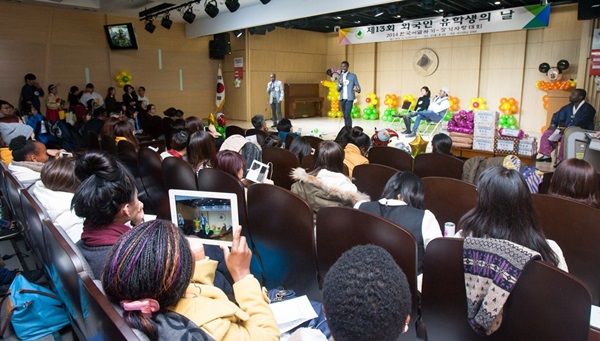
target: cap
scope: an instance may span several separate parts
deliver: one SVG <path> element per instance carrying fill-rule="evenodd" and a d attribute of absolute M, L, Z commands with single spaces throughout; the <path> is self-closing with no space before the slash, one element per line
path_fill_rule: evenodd
<path fill-rule="evenodd" d="M 444 87 L 441 88 L 441 90 L 445 92 L 447 94 L 449 94 L 449 88 L 444 86 Z"/>

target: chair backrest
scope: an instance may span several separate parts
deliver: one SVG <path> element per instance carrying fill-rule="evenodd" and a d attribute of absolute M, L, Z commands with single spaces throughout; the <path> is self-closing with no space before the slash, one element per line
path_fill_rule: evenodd
<path fill-rule="evenodd" d="M 156 139 L 160 136 L 164 134 L 163 119 L 159 116 L 152 116 L 151 121 L 151 127 L 150 134 L 152 138 Z"/>
<path fill-rule="evenodd" d="M 173 128 L 174 120 L 170 117 L 163 117 L 162 120 L 162 127 L 165 139 L 164 139 L 166 146 L 167 150 L 171 148 L 171 140 L 173 133 Z"/>
<path fill-rule="evenodd" d="M 154 214 L 155 210 L 143 184 L 138 161 L 138 153 L 135 149 L 134 145 L 128 141 L 122 140 L 117 143 L 117 158 L 130 172 L 133 176 L 138 192 L 138 198 L 144 205 L 145 213 Z"/>
<path fill-rule="evenodd" d="M 307 155 L 303 157 L 301 163 L 301 167 L 308 171 L 309 171 L 312 169 L 314 162 L 314 155 Z M 345 165 L 344 165 L 344 166 L 348 167 Z"/>
<path fill-rule="evenodd" d="M 246 132 L 245 129 L 242 128 L 238 126 L 232 125 L 225 127 L 225 133 L 226 137 L 232 136 L 233 135 L 238 134 L 242 136 L 245 136 Z"/>
<path fill-rule="evenodd" d="M 417 247 L 415 238 L 410 232 L 388 220 L 370 213 L 347 207 L 324 207 L 318 211 L 317 216 L 316 238 L 317 260 L 320 286 L 330 268 L 344 252 L 357 245 L 373 244 L 380 246 L 388 251 L 406 275 L 414 302 L 416 302 L 417 294 Z"/>
<path fill-rule="evenodd" d="M 414 161 L 414 173 L 421 178 L 434 176 L 454 178 L 460 180 L 462 177 L 464 162 L 457 158 L 449 155 L 441 154 L 426 153 L 426 154 L 418 154 Z"/>
<path fill-rule="evenodd" d="M 545 172 L 543 176 L 542 181 L 538 186 L 538 193 L 541 194 L 547 194 L 549 190 L 551 180 L 553 176 L 554 172 Z"/>
<path fill-rule="evenodd" d="M 284 146 L 286 150 L 289 150 L 292 142 L 295 137 L 295 136 L 291 134 L 287 134 L 285 140 L 286 141 L 281 141 L 286 145 Z"/>
<path fill-rule="evenodd" d="M 3 192 L 7 199 L 13 218 L 19 223 L 26 229 L 24 221 L 24 217 L 22 212 L 21 199 L 20 193 L 23 188 L 22 184 L 8 171 L 4 173 L 3 179 L 4 181 L 4 187 L 7 192 Z"/>
<path fill-rule="evenodd" d="M 239 218 L 239 222 L 243 229 L 244 234 L 248 239 L 250 236 L 248 223 L 246 199 L 244 186 L 242 184 L 237 178 L 221 170 L 210 168 L 207 168 L 198 170 L 197 180 L 198 190 L 201 191 L 218 192 L 233 193 L 237 195 Z"/>
<path fill-rule="evenodd" d="M 81 300 L 86 303 L 84 310 L 85 321 L 86 339 L 91 340 L 140 340 L 134 332 L 126 323 L 105 296 L 96 285 L 94 281 L 84 272 L 80 272 L 78 277 L 80 284 L 80 289 Z"/>
<path fill-rule="evenodd" d="M 378 147 L 374 147 L 369 150 L 367 158 L 371 164 L 380 164 L 395 168 L 395 169 L 403 171 L 413 171 L 413 157 L 408 153 L 400 149 L 384 146 L 380 146 Z"/>
<path fill-rule="evenodd" d="M 320 138 L 315 136 L 303 136 L 307 139 L 311 146 L 315 151 L 316 152 L 319 148 L 320 143 L 324 140 Z"/>
<path fill-rule="evenodd" d="M 600 210 L 572 200 L 541 194 L 533 194 L 533 205 L 538 217 L 539 223 L 546 237 L 555 241 L 561 247 L 571 274 L 576 276 L 585 283 L 592 295 L 594 305 L 600 305 L 600 277 L 597 272 L 600 267 L 600 255 L 598 251 L 598 245 L 600 245 Z"/>
<path fill-rule="evenodd" d="M 290 190 L 293 183 L 293 181 L 290 176 L 291 170 L 300 166 L 298 159 L 293 153 L 286 149 L 275 147 L 267 147 L 262 150 L 263 163 L 272 162 L 272 179 L 277 186 Z"/>
<path fill-rule="evenodd" d="M 115 138 L 105 135 L 100 135 L 99 139 L 100 143 L 100 149 L 112 155 L 116 155 L 117 150 Z"/>
<path fill-rule="evenodd" d="M 256 135 L 256 137 L 258 144 L 262 146 L 264 142 L 270 134 L 264 131 L 253 128 L 245 131 L 245 136 L 249 136 Z M 229 136 L 228 133 L 227 136 Z"/>
<path fill-rule="evenodd" d="M 45 249 L 45 245 L 43 233 L 43 229 L 44 229 L 42 221 L 45 217 L 45 214 L 37 200 L 26 190 L 21 190 L 21 202 L 23 214 L 27 227 L 24 231 L 29 236 L 26 238 L 32 242 L 31 247 L 40 264 L 47 264 L 49 261 L 46 256 Z"/>
<path fill-rule="evenodd" d="M 476 186 L 460 180 L 442 177 L 427 177 L 422 179 L 424 187 L 424 208 L 430 210 L 436 217 L 441 227 L 447 222 L 451 222 L 458 224 L 463 215 L 476 206 L 477 202 L 477 193 Z"/>
<path fill-rule="evenodd" d="M 93 131 L 88 131 L 87 135 L 88 141 L 88 148 L 91 150 L 98 150 L 102 149 L 100 147 L 99 135 L 97 132 Z"/>
<path fill-rule="evenodd" d="M 139 168 L 142 181 L 155 211 L 154 213 L 160 218 L 170 220 L 170 210 L 167 191 L 165 190 L 162 169 L 162 162 L 160 157 L 157 153 L 150 149 L 145 147 L 141 147 L 138 153 Z"/>
<path fill-rule="evenodd" d="M 265 286 L 269 288 L 280 286 L 287 288 L 292 288 L 300 295 L 307 294 L 312 300 L 320 300 L 320 293 L 318 289 L 316 259 L 314 244 L 313 211 L 305 200 L 285 189 L 276 186 L 265 184 L 253 184 L 248 189 L 248 217 L 253 243 L 263 266 L 263 273 L 266 280 Z"/>
<path fill-rule="evenodd" d="M 397 169 L 387 166 L 379 164 L 365 164 L 354 167 L 352 175 L 353 177 L 353 182 L 357 187 L 359 191 L 368 194 L 372 200 L 377 200 L 381 198 L 384 189 L 387 182 L 392 176 L 398 172 Z"/>
<path fill-rule="evenodd" d="M 473 331 L 468 323 L 465 285 L 462 252 L 463 239 L 455 238 L 439 238 L 431 241 L 426 248 L 422 292 L 422 316 L 427 328 L 427 337 L 431 340 L 588 340 L 589 318 L 591 302 L 589 293 L 581 282 L 573 276 L 541 261 L 533 261 L 526 266 L 504 307 L 502 324 L 499 330 L 487 337 L 481 337 Z"/>
<path fill-rule="evenodd" d="M 197 190 L 196 179 L 196 175 L 191 165 L 187 162 L 181 159 L 174 157 L 166 157 L 162 163 L 162 170 L 165 188 L 168 192 L 169 189 L 193 190 Z"/>

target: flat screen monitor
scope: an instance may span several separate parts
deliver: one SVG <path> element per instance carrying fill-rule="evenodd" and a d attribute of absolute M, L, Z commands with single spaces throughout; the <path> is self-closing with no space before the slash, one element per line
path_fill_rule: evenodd
<path fill-rule="evenodd" d="M 114 50 L 123 49 L 138 49 L 137 41 L 134 29 L 132 23 L 125 23 L 119 24 L 104 25 L 104 27 L 108 43 L 110 48 Z"/>

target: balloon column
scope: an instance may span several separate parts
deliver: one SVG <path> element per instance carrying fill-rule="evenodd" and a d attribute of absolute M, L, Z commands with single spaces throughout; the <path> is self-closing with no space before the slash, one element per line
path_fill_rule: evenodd
<path fill-rule="evenodd" d="M 223 137 L 224 138 L 226 138 L 225 134 L 226 128 L 226 118 L 224 114 L 222 113 L 217 113 L 216 118 L 216 122 L 215 127 L 216 131 L 220 133 Z"/>
<path fill-rule="evenodd" d="M 132 75 L 125 71 L 122 70 L 115 74 L 114 79 L 118 84 L 118 86 L 122 88 L 126 85 L 130 85 L 133 77 Z"/>
<path fill-rule="evenodd" d="M 453 96 L 448 96 L 450 105 L 449 109 L 444 117 L 444 121 L 448 122 L 453 116 L 455 112 L 459 111 L 460 108 L 459 103 L 460 102 L 458 98 Z"/>
<path fill-rule="evenodd" d="M 366 120 L 377 120 L 379 117 L 379 110 L 375 107 L 379 104 L 378 103 L 377 95 L 372 93 L 371 94 L 367 94 L 367 99 L 366 97 L 365 101 L 367 104 L 367 108 L 364 109 L 362 118 Z"/>
<path fill-rule="evenodd" d="M 327 98 L 331 103 L 331 110 L 327 114 L 328 117 L 333 118 L 338 118 L 343 117 L 343 113 L 340 109 L 339 102 L 339 93 L 337 90 L 337 81 L 325 80 L 320 83 L 329 89 L 328 93 Z"/>
<path fill-rule="evenodd" d="M 477 98 L 473 97 L 474 98 L 471 98 L 468 108 L 473 111 L 478 110 L 487 110 L 488 108 L 485 102 L 485 99 L 481 97 Z"/>
<path fill-rule="evenodd" d="M 542 98 L 543 102 L 543 106 L 546 111 L 548 109 L 549 97 L 547 95 L 544 95 Z"/>
<path fill-rule="evenodd" d="M 386 94 L 385 97 L 384 103 L 387 107 L 388 108 L 384 111 L 384 115 L 382 116 L 382 120 L 388 122 L 386 121 L 391 121 L 393 117 L 394 116 L 398 114 L 398 109 L 397 111 L 396 107 L 398 104 L 398 98 L 396 94 Z"/>
<path fill-rule="evenodd" d="M 506 128 L 511 129 L 519 129 L 517 121 L 513 114 L 517 113 L 519 109 L 518 105 L 515 99 L 511 97 L 512 98 L 501 98 L 500 103 L 499 110 L 505 113 L 499 117 L 498 124 L 498 129 Z"/>

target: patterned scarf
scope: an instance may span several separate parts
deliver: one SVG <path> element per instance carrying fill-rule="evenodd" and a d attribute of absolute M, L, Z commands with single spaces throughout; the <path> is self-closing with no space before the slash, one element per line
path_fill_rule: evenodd
<path fill-rule="evenodd" d="M 525 266 L 531 260 L 541 258 L 539 253 L 523 246 L 506 240 L 487 238 L 476 238 L 468 237 L 464 239 L 463 250 L 463 260 L 469 324 L 480 335 L 491 335 L 501 326 L 503 307 Z"/>

